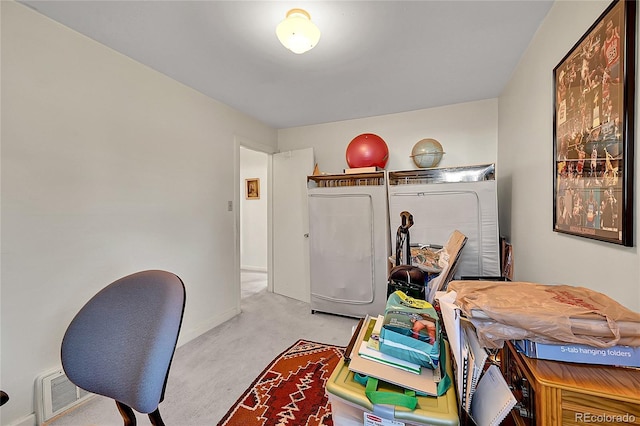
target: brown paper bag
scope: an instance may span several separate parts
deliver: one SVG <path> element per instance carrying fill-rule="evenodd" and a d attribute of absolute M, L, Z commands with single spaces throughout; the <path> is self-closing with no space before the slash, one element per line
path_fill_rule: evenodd
<path fill-rule="evenodd" d="M 471 281 L 452 281 L 447 288 L 456 292 L 456 303 L 467 316 L 472 319 L 482 344 L 488 347 L 502 347 L 504 341 L 514 339 L 527 339 L 544 343 L 569 343 L 584 344 L 599 347 L 610 347 L 616 345 L 640 346 L 640 313 L 632 311 L 602 293 L 582 287 L 563 285 L 550 285 L 522 282 Z"/>

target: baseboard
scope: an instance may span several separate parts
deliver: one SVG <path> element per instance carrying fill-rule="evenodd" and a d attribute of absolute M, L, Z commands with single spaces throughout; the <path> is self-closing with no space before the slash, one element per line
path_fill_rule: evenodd
<path fill-rule="evenodd" d="M 265 267 L 245 266 L 241 266 L 241 271 L 252 272 L 268 272 L 268 269 Z"/>
<path fill-rule="evenodd" d="M 32 413 L 19 419 L 14 422 L 7 425 L 8 426 L 36 426 L 36 422 L 37 422 L 35 413 Z"/>

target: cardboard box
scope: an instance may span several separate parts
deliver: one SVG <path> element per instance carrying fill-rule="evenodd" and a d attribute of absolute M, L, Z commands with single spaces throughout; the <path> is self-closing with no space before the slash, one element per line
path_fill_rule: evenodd
<path fill-rule="evenodd" d="M 530 358 L 587 364 L 593 364 L 613 366 L 636 367 L 640 367 L 640 347 L 623 346 L 619 345 L 608 348 L 601 348 L 577 344 L 546 344 L 534 342 L 527 340 L 517 340 L 513 342 L 517 350 Z"/>

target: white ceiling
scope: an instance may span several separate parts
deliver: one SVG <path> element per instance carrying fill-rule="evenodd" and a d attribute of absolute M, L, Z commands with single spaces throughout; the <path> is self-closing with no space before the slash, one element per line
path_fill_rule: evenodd
<path fill-rule="evenodd" d="M 395 113 L 498 97 L 553 2 L 540 0 L 484 1 L 303 1 L 293 2 L 255 1 L 93 1 L 23 0 L 24 4 L 95 40 L 275 128 L 284 128 Z M 275 27 L 293 7 L 304 7 L 323 33 L 316 48 L 302 55 L 296 55 L 282 47 L 275 36 Z"/>

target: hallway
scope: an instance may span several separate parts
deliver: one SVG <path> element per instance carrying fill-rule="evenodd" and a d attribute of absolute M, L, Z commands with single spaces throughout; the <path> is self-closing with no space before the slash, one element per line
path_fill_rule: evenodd
<path fill-rule="evenodd" d="M 241 270 L 241 298 L 243 299 L 250 296 L 260 292 L 267 289 L 267 272 L 247 270 Z"/>

